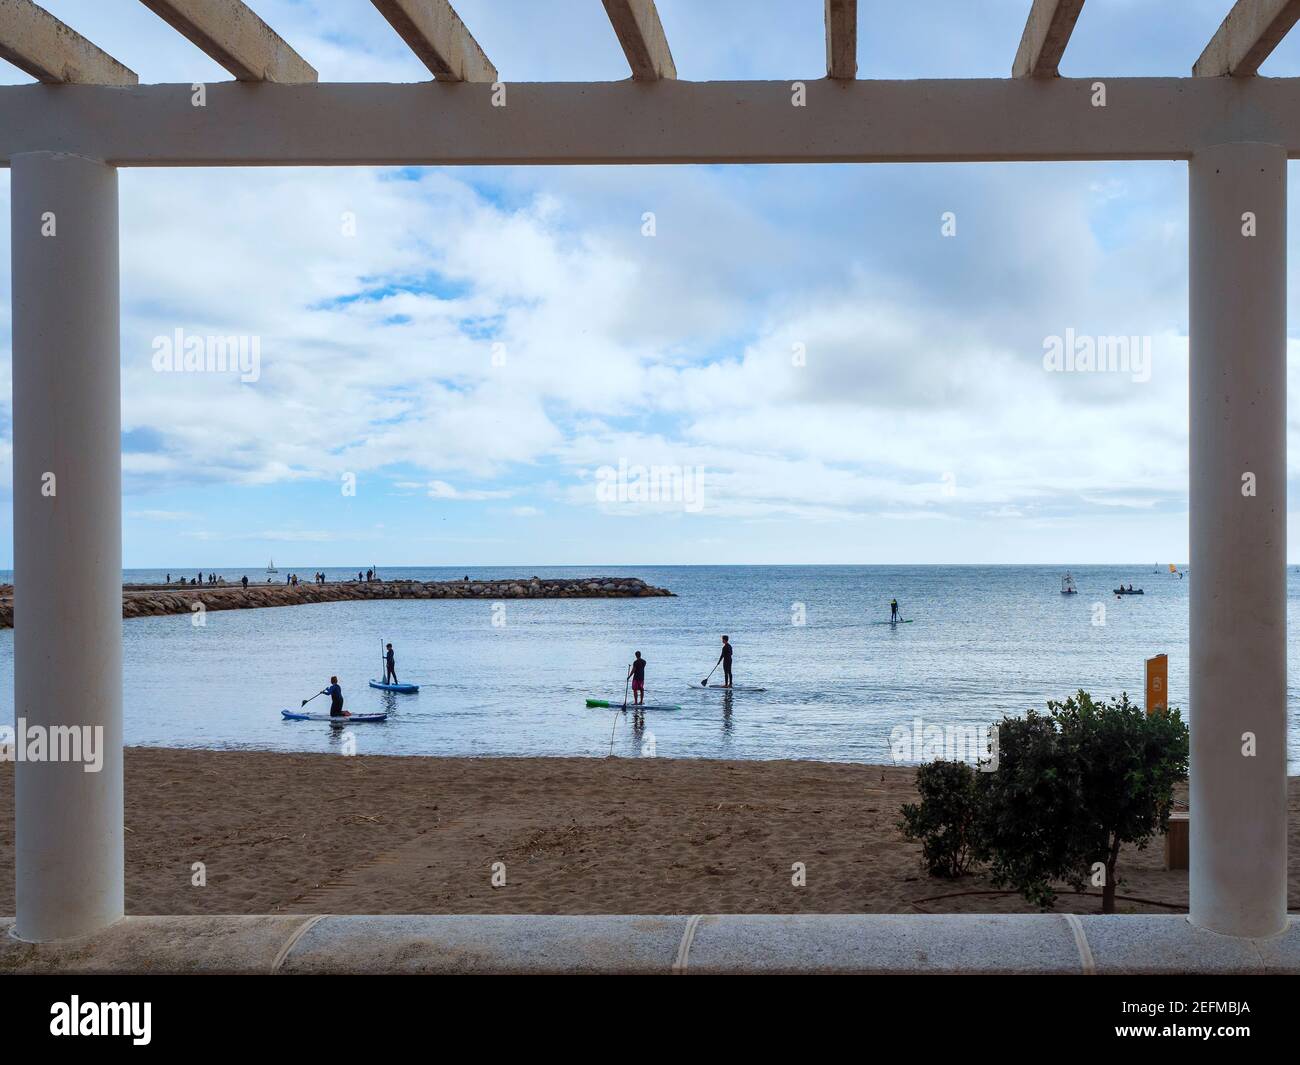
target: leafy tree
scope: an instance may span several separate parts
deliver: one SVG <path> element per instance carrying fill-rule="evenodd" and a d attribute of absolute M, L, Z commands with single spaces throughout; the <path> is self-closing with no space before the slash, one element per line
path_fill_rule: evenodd
<path fill-rule="evenodd" d="M 903 806 L 900 827 L 909 839 L 919 839 L 930 875 L 955 878 L 986 862 L 994 883 L 1018 890 L 1029 902 L 1047 909 L 1056 898 L 1052 883 L 1066 882 L 1079 891 L 1100 866 L 1103 913 L 1114 913 L 1118 855 L 1123 844 L 1145 849 L 1153 835 L 1167 831 L 1175 784 L 1187 777 L 1188 730 L 1177 709 L 1147 715 L 1124 694 L 1103 704 L 1082 690 L 1063 701 L 1048 701 L 1046 714 L 1032 709 L 1023 717 L 1004 717 L 998 729 L 996 769 L 979 773 L 966 763 L 935 761 L 919 767 L 916 782 L 921 802 Z"/>
<path fill-rule="evenodd" d="M 999 730 L 997 771 L 982 775 L 983 794 L 979 857 L 988 859 L 994 883 L 1011 885 L 1032 902 L 1047 908 L 1056 898 L 1050 882 L 1065 881 L 1080 891 L 1098 863 L 1104 870 L 1102 913 L 1113 913 L 1119 850 L 1124 843 L 1144 849 L 1154 834 L 1167 830 L 1175 783 L 1187 778 L 1188 730 L 1177 709 L 1148 715 L 1125 695 L 1101 704 L 1083 690 L 1061 702 L 1047 702 L 1048 715 L 1030 711 L 1024 719 L 1004 718 Z"/>
<path fill-rule="evenodd" d="M 920 804 L 905 804 L 899 826 L 908 839 L 921 839 L 923 855 L 930 875 L 954 879 L 968 872 L 977 848 L 976 836 L 980 797 L 975 771 L 965 762 L 939 760 L 920 765 L 916 777 L 916 786 L 921 798 Z"/>

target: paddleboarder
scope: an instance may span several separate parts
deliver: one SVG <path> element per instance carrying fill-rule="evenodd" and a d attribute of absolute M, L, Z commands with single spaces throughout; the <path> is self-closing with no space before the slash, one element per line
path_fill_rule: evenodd
<path fill-rule="evenodd" d="M 895 624 L 899 620 L 898 613 L 898 603 L 895 597 L 891 602 L 891 613 L 890 622 Z"/>
<path fill-rule="evenodd" d="M 395 656 L 392 643 L 387 643 L 386 648 L 385 664 L 386 663 L 385 683 L 399 684 L 395 670 Z"/>
<path fill-rule="evenodd" d="M 331 676 L 329 686 L 320 694 L 328 694 L 330 698 L 330 716 L 351 716 L 350 712 L 343 709 L 344 702 L 342 690 L 338 682 L 337 676 Z"/>
<path fill-rule="evenodd" d="M 645 672 L 647 663 L 638 650 L 634 654 L 634 660 L 629 669 L 634 706 L 644 704 Z"/>
<path fill-rule="evenodd" d="M 724 675 L 724 682 L 722 687 L 728 688 L 732 687 L 732 661 L 733 649 L 730 643 L 728 635 L 722 635 L 721 639 L 722 643 L 722 648 L 718 662 L 723 665 Z"/>

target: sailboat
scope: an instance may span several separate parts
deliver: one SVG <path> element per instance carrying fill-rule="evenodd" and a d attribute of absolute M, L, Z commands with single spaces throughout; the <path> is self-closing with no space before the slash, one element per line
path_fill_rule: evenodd
<path fill-rule="evenodd" d="M 1074 579 L 1071 574 L 1067 572 L 1061 580 L 1061 595 L 1067 595 L 1078 594 L 1078 590 L 1075 584 Z"/>
<path fill-rule="evenodd" d="M 275 568 L 273 559 L 271 559 L 266 570 L 266 574 L 277 574 L 278 570 Z"/>

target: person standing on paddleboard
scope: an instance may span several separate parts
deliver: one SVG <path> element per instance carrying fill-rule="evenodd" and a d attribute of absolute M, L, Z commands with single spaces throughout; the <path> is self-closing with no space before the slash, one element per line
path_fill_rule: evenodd
<path fill-rule="evenodd" d="M 629 673 L 634 705 L 640 705 L 644 703 L 645 678 L 646 660 L 642 657 L 640 652 L 636 650 L 633 662 L 630 666 Z"/>
<path fill-rule="evenodd" d="M 899 620 L 898 615 L 898 603 L 896 598 L 891 600 L 891 615 L 890 619 L 891 623 L 895 623 Z"/>
<path fill-rule="evenodd" d="M 722 648 L 718 663 L 722 664 L 724 672 L 724 682 L 722 687 L 727 688 L 732 687 L 732 664 L 733 648 L 729 641 L 729 636 L 722 635 Z"/>
<path fill-rule="evenodd" d="M 398 680 L 395 670 L 395 656 L 392 643 L 386 644 L 386 655 L 385 659 L 386 665 L 385 683 L 397 684 Z"/>
<path fill-rule="evenodd" d="M 343 694 L 337 676 L 331 676 L 329 686 L 320 694 L 328 694 L 331 700 L 330 705 L 330 716 L 351 716 L 350 712 L 343 710 Z"/>

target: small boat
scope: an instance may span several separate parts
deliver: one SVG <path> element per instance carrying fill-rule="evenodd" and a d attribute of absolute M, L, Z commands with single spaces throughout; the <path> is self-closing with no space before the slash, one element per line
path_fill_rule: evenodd
<path fill-rule="evenodd" d="M 664 711 L 675 711 L 683 709 L 680 705 L 657 704 L 643 704 L 638 706 L 629 700 L 625 705 L 621 700 L 606 700 L 589 698 L 585 700 L 587 708 L 597 708 L 621 710 L 626 709 L 632 709 Z"/>
<path fill-rule="evenodd" d="M 419 685 L 407 683 L 390 684 L 372 679 L 368 682 L 370 687 L 382 690 L 399 693 L 418 693 L 419 689 Z"/>
<path fill-rule="evenodd" d="M 1061 580 L 1061 594 L 1066 595 L 1078 594 L 1078 590 L 1071 574 L 1067 572 Z"/>
<path fill-rule="evenodd" d="M 387 712 L 369 713 L 354 713 L 347 715 L 332 715 L 327 712 L 303 712 L 284 709 L 281 716 L 286 720 L 300 720 L 323 721 L 338 725 L 362 722 L 381 722 L 387 719 Z"/>
<path fill-rule="evenodd" d="M 1136 589 L 1119 587 L 1113 590 L 1115 595 L 1144 595 L 1144 589 Z"/>
<path fill-rule="evenodd" d="M 277 574 L 279 571 L 275 568 L 274 564 L 273 559 L 271 559 L 266 570 L 266 574 Z"/>

